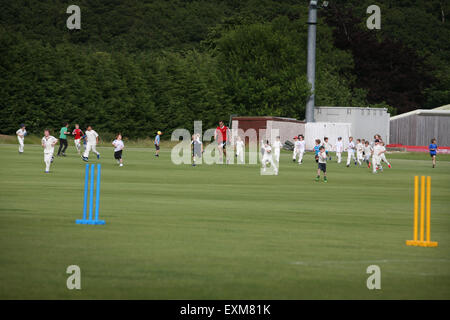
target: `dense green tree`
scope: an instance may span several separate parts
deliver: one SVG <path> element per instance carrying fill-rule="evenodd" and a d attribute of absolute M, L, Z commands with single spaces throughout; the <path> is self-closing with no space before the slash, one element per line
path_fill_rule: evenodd
<path fill-rule="evenodd" d="M 241 25 L 231 29 L 225 28 L 217 39 L 218 30 L 213 33 L 216 38 L 212 47 L 219 60 L 221 74 L 225 83 L 225 89 L 235 107 L 234 111 L 239 114 L 256 115 L 271 115 L 293 117 L 303 119 L 306 100 L 309 95 L 310 88 L 306 78 L 306 16 L 300 19 L 291 21 L 286 17 L 275 18 L 271 23 L 262 23 L 246 25 Z M 319 76 L 317 80 L 316 94 L 318 98 L 318 103 L 334 105 L 352 105 L 356 102 L 349 86 L 349 81 L 339 76 L 351 68 L 352 64 L 351 56 L 343 51 L 337 50 L 330 45 L 331 37 L 331 30 L 324 25 L 318 32 L 319 40 L 317 66 Z M 366 103 L 363 98 L 358 103 Z"/>
<path fill-rule="evenodd" d="M 359 86 L 368 89 L 369 100 L 373 102 L 379 102 L 383 99 L 403 112 L 419 108 L 434 108 L 450 102 L 450 26 L 447 15 L 450 11 L 450 2 L 442 0 L 380 0 L 375 3 L 381 7 L 381 31 L 368 31 L 365 24 L 367 16 L 366 11 L 368 6 L 374 4 L 372 0 L 336 0 L 330 2 L 330 8 L 323 13 L 327 16 L 327 23 L 335 28 L 335 43 L 337 47 L 346 49 L 351 51 L 357 65 L 355 70 L 358 75 Z"/>
<path fill-rule="evenodd" d="M 10 1 L 0 0 L 2 9 L 0 13 L 0 133 L 13 133 L 21 122 L 25 122 L 33 133 L 45 128 L 58 129 L 63 121 L 78 122 L 83 127 L 92 123 L 108 140 L 118 131 L 131 138 L 153 136 L 158 129 L 168 134 L 177 127 L 192 128 L 193 120 L 202 120 L 205 128 L 214 126 L 219 119 L 228 119 L 230 114 L 251 115 L 273 115 L 303 118 L 306 99 L 309 93 L 309 85 L 306 80 L 306 54 L 308 1 L 288 0 L 139 0 L 121 1 L 81 0 L 76 3 L 81 7 L 81 30 L 67 30 L 66 25 L 68 3 L 61 0 L 45 0 L 38 2 L 23 0 Z M 382 30 L 370 32 L 365 26 L 367 6 L 373 3 L 369 0 L 333 0 L 327 10 L 320 10 L 317 39 L 317 60 L 316 105 L 387 107 L 392 113 L 403 112 L 420 107 L 432 108 L 450 102 L 450 31 L 448 22 L 449 2 L 441 0 L 378 0 L 382 13 Z"/>

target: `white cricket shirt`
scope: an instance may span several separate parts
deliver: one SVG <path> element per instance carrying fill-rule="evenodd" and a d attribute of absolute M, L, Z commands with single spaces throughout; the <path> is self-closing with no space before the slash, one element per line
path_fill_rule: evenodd
<path fill-rule="evenodd" d="M 96 145 L 96 139 L 98 136 L 98 134 L 93 130 L 87 131 L 85 133 L 87 141 L 87 143 Z"/>
<path fill-rule="evenodd" d="M 46 137 L 44 136 L 41 141 L 44 146 L 44 154 L 52 154 L 54 151 L 54 146 L 53 144 L 57 142 L 57 139 L 55 137 L 51 136 Z"/>

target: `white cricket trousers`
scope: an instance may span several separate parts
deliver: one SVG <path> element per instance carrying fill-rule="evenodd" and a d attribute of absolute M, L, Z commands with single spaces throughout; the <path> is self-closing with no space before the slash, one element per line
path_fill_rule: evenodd
<path fill-rule="evenodd" d="M 382 160 L 383 161 L 387 164 L 389 165 L 390 164 L 386 158 L 384 153 L 382 154 L 381 154 L 380 158 L 380 162 Z"/>
<path fill-rule="evenodd" d="M 363 153 L 361 152 L 357 152 L 357 160 L 359 165 L 361 165 L 361 159 L 362 161 L 364 160 Z"/>
<path fill-rule="evenodd" d="M 53 153 L 44 153 L 44 161 L 46 166 L 45 170 L 46 172 L 50 171 L 51 162 L 53 155 Z"/>
<path fill-rule="evenodd" d="M 19 136 L 18 135 L 19 148 L 19 152 L 23 152 L 24 150 L 24 138 Z"/>
<path fill-rule="evenodd" d="M 98 155 L 99 155 L 99 153 L 96 149 L 96 144 L 92 144 L 88 142 L 86 145 L 86 148 L 84 152 L 83 156 L 87 158 L 89 157 L 89 153 L 91 150 Z"/>
<path fill-rule="evenodd" d="M 342 152 L 336 152 L 337 162 L 337 163 L 341 163 L 342 157 Z"/>
<path fill-rule="evenodd" d="M 378 156 L 374 156 L 376 155 L 372 156 L 372 164 L 373 172 L 375 173 L 378 167 L 380 167 L 381 163 L 381 158 Z"/>
<path fill-rule="evenodd" d="M 293 153 L 293 158 L 292 156 L 293 160 L 297 160 L 296 159 L 300 152 L 298 149 L 294 148 Z"/>
<path fill-rule="evenodd" d="M 352 159 L 355 160 L 356 160 L 354 151 L 347 151 L 347 165 L 349 165 Z"/>
<path fill-rule="evenodd" d="M 236 154 L 240 163 L 244 163 L 244 150 L 242 148 L 239 148 L 236 150 Z"/>
<path fill-rule="evenodd" d="M 279 163 L 280 157 L 280 149 L 275 148 L 274 150 L 274 154 L 275 160 L 278 164 Z"/>
<path fill-rule="evenodd" d="M 81 139 L 75 139 L 74 142 L 77 150 L 79 153 L 81 149 L 81 145 L 80 143 Z"/>
<path fill-rule="evenodd" d="M 301 164 L 302 162 L 303 156 L 305 151 L 304 150 L 300 150 L 299 152 L 299 156 L 298 163 Z"/>

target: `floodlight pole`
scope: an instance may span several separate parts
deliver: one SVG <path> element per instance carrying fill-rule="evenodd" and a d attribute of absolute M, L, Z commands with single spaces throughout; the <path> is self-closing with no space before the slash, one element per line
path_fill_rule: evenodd
<path fill-rule="evenodd" d="M 316 55 L 316 37 L 317 15 L 317 0 L 311 0 L 309 6 L 308 26 L 307 67 L 307 79 L 311 86 L 311 94 L 307 100 L 306 109 L 306 122 L 314 122 L 315 93 L 315 77 Z"/>

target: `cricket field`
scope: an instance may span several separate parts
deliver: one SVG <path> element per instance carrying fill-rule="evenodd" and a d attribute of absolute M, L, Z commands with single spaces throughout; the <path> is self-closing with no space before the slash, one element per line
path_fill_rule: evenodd
<path fill-rule="evenodd" d="M 258 165 L 174 165 L 170 159 L 170 150 L 162 148 L 161 157 L 156 159 L 152 148 L 130 148 L 124 150 L 124 167 L 119 168 L 114 159 L 112 148 L 98 148 L 103 157 L 98 161 L 91 155 L 91 163 L 102 163 L 100 218 L 107 222 L 104 226 L 78 225 L 74 222 L 82 216 L 85 164 L 76 153 L 70 140 L 66 158 L 55 158 L 50 174 L 44 174 L 43 150 L 37 145 L 25 145 L 25 153 L 19 156 L 16 145 L 0 145 L 0 299 L 450 299 L 450 156 L 439 155 L 436 169 L 431 169 L 431 160 L 427 154 L 387 154 L 393 167 L 375 175 L 366 167 L 347 167 L 332 160 L 328 165 L 328 183 L 314 181 L 317 166 L 311 154 L 306 155 L 302 166 L 292 162 L 290 153 L 283 151 L 279 176 L 261 176 Z M 404 242 L 413 238 L 413 183 L 415 175 L 431 176 L 431 240 L 440 242 L 437 248 L 408 247 Z M 69 265 L 78 265 L 81 271 L 81 290 L 69 290 L 66 285 Z M 369 290 L 366 285 L 369 275 L 366 268 L 375 264 L 381 269 L 381 289 Z"/>

